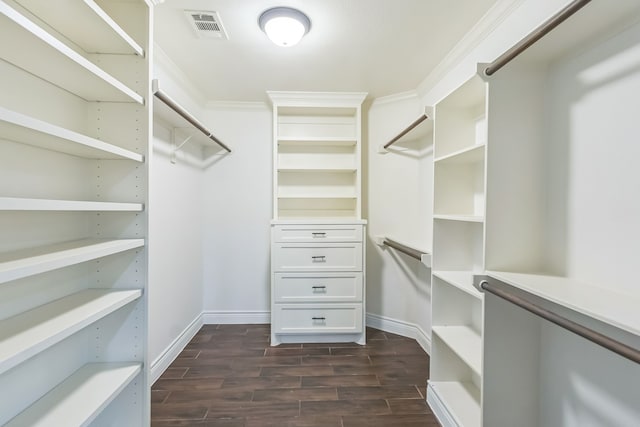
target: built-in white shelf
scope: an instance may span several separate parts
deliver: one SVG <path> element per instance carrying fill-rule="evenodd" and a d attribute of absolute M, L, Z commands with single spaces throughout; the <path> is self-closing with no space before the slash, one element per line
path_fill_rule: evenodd
<path fill-rule="evenodd" d="M 312 167 L 299 168 L 291 167 L 279 167 L 277 172 L 281 172 L 288 173 L 286 172 L 301 173 L 315 173 L 319 172 L 336 173 L 353 173 L 357 171 L 357 169 L 352 167 L 337 168 L 328 166 L 324 167 L 318 166 Z"/>
<path fill-rule="evenodd" d="M 640 335 L 640 295 L 628 294 L 616 291 L 605 286 L 599 287 L 582 282 L 563 277 L 535 274 L 487 271 L 489 276 L 544 299 L 575 311 L 635 335 Z"/>
<path fill-rule="evenodd" d="M 0 324 L 0 373 L 3 373 L 33 356 L 68 337 L 85 327 L 139 298 L 143 294 L 141 289 L 125 290 L 87 289 L 43 305 L 4 320 Z"/>
<path fill-rule="evenodd" d="M 354 146 L 357 142 L 356 138 L 350 137 L 331 137 L 325 136 L 321 137 L 303 136 L 290 137 L 284 136 L 278 136 L 278 144 L 280 145 L 303 146 L 308 145 L 331 146 Z"/>
<path fill-rule="evenodd" d="M 137 248 L 143 247 L 145 243 L 144 239 L 121 239 L 115 240 L 93 239 L 84 239 L 0 254 L 0 283 L 2 283 L 61 268 Z"/>
<path fill-rule="evenodd" d="M 96 202 L 92 201 L 60 200 L 50 199 L 16 198 L 4 197 L 0 197 L 0 211 L 101 211 L 124 212 L 142 212 L 145 204 L 139 203 Z"/>
<path fill-rule="evenodd" d="M 88 53 L 133 54 L 144 56 L 144 49 L 116 22 L 112 19 L 106 11 L 93 0 L 57 0 L 53 2 L 37 0 L 17 0 L 19 4 L 57 29 L 64 29 L 62 33 Z"/>
<path fill-rule="evenodd" d="M 476 298 L 482 300 L 484 294 L 478 291 L 473 285 L 473 278 L 474 274 L 480 274 L 472 271 L 443 271 L 439 270 L 432 272 L 433 276 L 445 281 L 449 284 Z"/>
<path fill-rule="evenodd" d="M 328 199 L 326 200 L 333 199 L 354 199 L 358 198 L 354 195 L 336 194 L 303 194 L 294 195 L 296 194 L 286 195 L 279 195 L 277 199 Z"/>
<path fill-rule="evenodd" d="M 4 427 L 16 427 L 85 426 L 89 425 L 112 400 L 142 371 L 141 363 L 91 363 L 82 367 L 20 414 L 7 423 Z"/>
<path fill-rule="evenodd" d="M 452 417 L 458 426 L 471 427 L 481 427 L 481 422 L 480 391 L 473 383 L 449 381 L 436 382 L 430 381 L 429 386 L 435 393 L 440 402 L 435 403 L 445 407 L 448 415 Z M 431 404 L 433 393 L 429 393 L 429 399 Z"/>
<path fill-rule="evenodd" d="M 139 154 L 105 142 L 29 116 L 7 109 L 0 106 L 0 134 L 4 139 L 35 146 L 41 148 L 86 158 L 105 159 L 128 159 L 140 162 L 144 162 L 144 156 Z"/>
<path fill-rule="evenodd" d="M 441 220 L 456 221 L 481 223 L 485 220 L 483 216 L 475 215 L 465 215 L 443 214 L 434 214 L 433 217 L 434 219 Z"/>
<path fill-rule="evenodd" d="M 432 331 L 456 353 L 477 375 L 481 375 L 482 370 L 481 357 L 482 352 L 481 335 L 469 326 L 460 325 L 462 326 L 433 326 Z"/>
<path fill-rule="evenodd" d="M 133 90 L 115 78 L 11 7 L 5 1 L 0 0 L 0 37 L 4 40 L 20 40 L 20 49 L 16 49 L 12 43 L 0 43 L 0 57 L 16 66 L 29 72 L 88 101 L 134 102 L 140 104 L 144 104 L 144 98 Z M 29 51 L 29 56 L 23 53 Z"/>
<path fill-rule="evenodd" d="M 433 160 L 437 164 L 464 164 L 480 162 L 484 161 L 486 144 L 478 144 L 459 150 Z"/>

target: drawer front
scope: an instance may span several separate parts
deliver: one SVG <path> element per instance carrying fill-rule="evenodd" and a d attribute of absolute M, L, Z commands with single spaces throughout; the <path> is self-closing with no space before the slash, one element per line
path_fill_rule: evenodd
<path fill-rule="evenodd" d="M 278 225 L 273 227 L 273 241 L 278 242 L 363 242 L 363 225 Z"/>
<path fill-rule="evenodd" d="M 313 275 L 302 273 L 276 273 L 274 279 L 274 302 L 294 303 L 299 302 L 358 302 L 362 301 L 363 289 L 363 277 L 362 273 L 357 272 L 355 273 L 336 273 L 314 274 Z"/>
<path fill-rule="evenodd" d="M 295 243 L 287 244 L 281 243 L 276 243 L 272 252 L 273 271 L 293 272 L 296 271 L 300 272 L 309 271 L 362 271 L 362 243 L 354 243 L 315 244 Z"/>
<path fill-rule="evenodd" d="M 277 320 L 271 324 L 276 327 L 276 333 L 281 334 L 333 333 L 360 333 L 363 331 L 362 308 L 362 304 L 320 304 L 316 305 L 308 304 L 275 304 L 273 314 Z"/>

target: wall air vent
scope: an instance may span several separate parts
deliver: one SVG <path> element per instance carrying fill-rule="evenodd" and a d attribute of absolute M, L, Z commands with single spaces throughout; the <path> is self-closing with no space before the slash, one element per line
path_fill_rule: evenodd
<path fill-rule="evenodd" d="M 199 38 L 229 39 L 223 26 L 218 13 L 214 11 L 195 11 L 185 10 L 184 13 Z"/>

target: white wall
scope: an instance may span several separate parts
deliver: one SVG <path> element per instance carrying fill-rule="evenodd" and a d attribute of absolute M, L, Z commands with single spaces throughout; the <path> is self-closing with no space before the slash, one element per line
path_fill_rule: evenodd
<path fill-rule="evenodd" d="M 262 104 L 219 104 L 207 109 L 207 119 L 218 135 L 233 151 L 208 168 L 204 173 L 203 216 L 204 257 L 203 262 L 205 323 L 268 323 L 270 302 L 270 222 L 272 214 L 272 115 L 271 110 Z"/>
<path fill-rule="evenodd" d="M 177 163 L 171 164 L 170 156 L 172 140 L 170 126 L 154 120 L 153 152 L 150 160 L 149 233 L 149 359 L 151 363 L 151 381 L 155 380 L 168 365 L 198 329 L 202 307 L 202 283 L 203 175 L 202 170 L 178 156 Z M 201 116 L 196 103 L 181 88 L 181 83 L 166 72 L 167 64 L 161 62 L 156 64 L 154 75 L 158 77 L 165 91 L 197 116 Z"/>
<path fill-rule="evenodd" d="M 368 320 L 371 325 L 418 338 L 425 348 L 429 349 L 430 322 L 430 270 L 418 261 L 394 250 L 375 245 L 376 236 L 384 236 L 430 253 L 432 233 L 432 202 L 433 146 L 431 133 L 418 139 L 396 143 L 387 154 L 379 154 L 378 149 L 419 116 L 423 110 L 419 98 L 414 94 L 378 100 L 369 109 L 367 117 L 368 146 L 365 151 L 367 163 L 366 180 L 366 210 L 369 222 L 367 248 L 367 304 Z M 432 123 L 425 122 L 420 126 L 430 128 Z"/>

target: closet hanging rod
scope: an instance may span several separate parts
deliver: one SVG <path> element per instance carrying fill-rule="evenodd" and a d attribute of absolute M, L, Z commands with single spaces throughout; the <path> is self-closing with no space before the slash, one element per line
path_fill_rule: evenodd
<path fill-rule="evenodd" d="M 484 75 L 491 76 L 539 40 L 582 8 L 588 4 L 592 0 L 575 0 L 546 21 L 488 65 L 484 71 Z"/>
<path fill-rule="evenodd" d="M 206 136 L 228 152 L 232 150 L 212 134 L 204 125 L 170 97 L 160 90 L 157 79 L 154 79 L 152 83 L 153 94 L 156 97 Z"/>
<path fill-rule="evenodd" d="M 427 114 L 423 113 L 420 117 L 403 130 L 397 135 L 383 146 L 384 149 L 386 149 L 398 141 L 404 136 L 415 128 L 419 125 L 425 120 L 429 118 Z"/>
<path fill-rule="evenodd" d="M 382 244 L 390 247 L 399 251 L 420 261 L 422 261 L 422 256 L 428 254 L 421 251 L 402 244 L 393 240 L 387 238 L 383 238 Z"/>
<path fill-rule="evenodd" d="M 476 275 L 474 278 L 474 286 L 481 292 L 486 291 L 530 312 L 596 344 L 621 356 L 636 363 L 640 363 L 640 350 L 634 348 L 612 338 L 577 323 L 539 305 L 527 299 L 524 295 L 529 295 L 523 290 L 523 296 L 513 294 L 508 290 L 511 286 L 494 278 L 487 276 Z"/>

